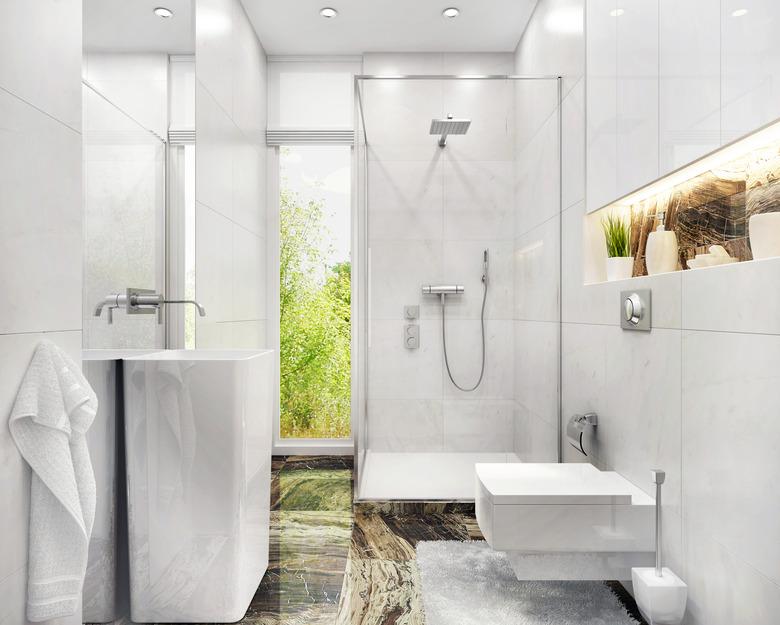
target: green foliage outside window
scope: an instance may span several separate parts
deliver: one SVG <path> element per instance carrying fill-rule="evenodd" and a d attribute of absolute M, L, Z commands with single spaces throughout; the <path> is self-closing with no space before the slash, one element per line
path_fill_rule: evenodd
<path fill-rule="evenodd" d="M 329 265 L 325 246 L 329 235 L 323 220 L 323 201 L 303 200 L 296 192 L 282 189 L 280 200 L 280 406 L 281 436 L 285 438 L 342 438 L 350 436 L 350 334 L 351 268 L 350 261 Z"/>

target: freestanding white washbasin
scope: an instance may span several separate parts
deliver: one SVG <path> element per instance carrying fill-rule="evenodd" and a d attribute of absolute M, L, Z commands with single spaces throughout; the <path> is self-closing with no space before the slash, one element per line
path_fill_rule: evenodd
<path fill-rule="evenodd" d="M 125 390 L 131 614 L 132 622 L 234 622 L 242 618 L 268 565 L 272 415 L 272 352 L 268 350 L 169 350 L 127 359 L 124 363 Z"/>
<path fill-rule="evenodd" d="M 85 376 L 97 395 L 98 411 L 92 425 L 87 432 L 86 437 L 96 483 L 96 508 L 94 525 L 89 545 L 88 562 L 82 594 L 82 617 L 86 623 L 112 623 L 127 615 L 129 604 L 125 491 L 123 407 L 121 403 L 121 382 L 118 378 L 119 364 L 124 358 L 146 354 L 151 350 L 94 349 L 82 351 L 82 366 Z"/>
<path fill-rule="evenodd" d="M 540 580 L 631 579 L 631 567 L 651 565 L 654 561 L 654 499 L 615 472 L 601 471 L 587 463 L 556 464 L 538 463 L 512 463 L 508 464 L 476 464 L 476 515 L 481 531 L 493 549 L 506 552 L 518 580 Z"/>

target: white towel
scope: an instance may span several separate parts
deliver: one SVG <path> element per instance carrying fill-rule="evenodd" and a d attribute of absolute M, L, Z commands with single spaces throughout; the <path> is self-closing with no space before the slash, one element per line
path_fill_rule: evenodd
<path fill-rule="evenodd" d="M 74 614 L 79 608 L 87 561 L 88 547 L 95 515 L 96 487 L 85 436 L 94 419 L 97 408 L 97 397 L 77 365 L 52 342 L 43 341 L 38 346 L 19 389 L 9 422 L 10 431 L 21 454 L 33 470 L 31 486 L 27 602 L 27 618 L 35 622 Z"/>

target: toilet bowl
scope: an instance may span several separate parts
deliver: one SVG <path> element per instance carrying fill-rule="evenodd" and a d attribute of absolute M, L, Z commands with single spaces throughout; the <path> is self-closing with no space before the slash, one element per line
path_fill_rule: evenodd
<path fill-rule="evenodd" d="M 601 471 L 589 464 L 509 463 L 475 465 L 477 479 L 475 501 L 477 521 L 486 540 L 494 550 L 505 551 L 518 580 L 572 580 L 631 579 L 631 567 L 653 566 L 654 560 L 654 499 L 615 472 Z"/>

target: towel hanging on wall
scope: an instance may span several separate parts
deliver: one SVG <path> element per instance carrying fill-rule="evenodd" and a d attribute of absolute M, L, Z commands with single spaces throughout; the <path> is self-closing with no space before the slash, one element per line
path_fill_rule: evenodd
<path fill-rule="evenodd" d="M 9 428 L 18 449 L 33 471 L 30 494 L 27 614 L 28 620 L 36 622 L 74 614 L 78 610 L 87 562 L 88 547 L 95 515 L 96 492 L 94 475 L 84 435 L 94 420 L 97 408 L 97 398 L 78 365 L 50 341 L 43 341 L 38 346 L 21 384 L 9 420 Z"/>

